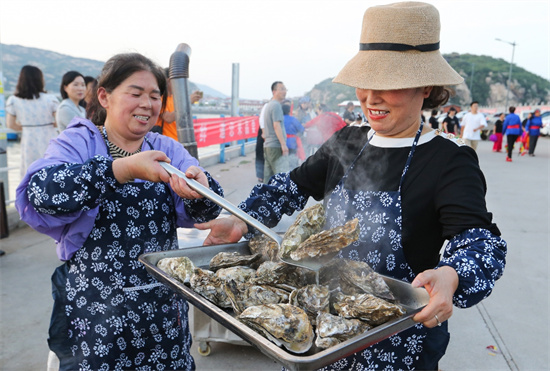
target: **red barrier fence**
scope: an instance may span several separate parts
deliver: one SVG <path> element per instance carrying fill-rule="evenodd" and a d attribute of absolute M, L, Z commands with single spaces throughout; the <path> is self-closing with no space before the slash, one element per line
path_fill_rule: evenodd
<path fill-rule="evenodd" d="M 211 118 L 197 119 L 193 120 L 195 139 L 197 143 L 197 147 L 203 147 L 251 138 L 256 138 L 259 126 L 259 116 L 248 116 L 246 117 L 229 117 Z"/>

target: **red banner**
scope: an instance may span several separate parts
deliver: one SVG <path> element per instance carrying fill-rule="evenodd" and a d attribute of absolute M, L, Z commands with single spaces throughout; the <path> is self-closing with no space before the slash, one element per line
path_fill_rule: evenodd
<path fill-rule="evenodd" d="M 256 138 L 259 126 L 259 116 L 249 116 L 247 117 L 228 117 L 197 119 L 193 120 L 195 139 L 197 143 L 197 147 L 203 147 L 251 138 Z"/>

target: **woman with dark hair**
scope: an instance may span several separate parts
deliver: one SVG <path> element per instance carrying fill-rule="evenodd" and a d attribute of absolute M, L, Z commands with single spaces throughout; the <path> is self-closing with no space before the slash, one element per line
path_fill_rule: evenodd
<path fill-rule="evenodd" d="M 58 135 L 55 125 L 55 113 L 59 102 L 53 95 L 47 94 L 44 89 L 44 80 L 42 72 L 38 67 L 27 65 L 21 69 L 18 81 L 14 95 L 8 98 L 6 103 L 7 123 L 8 128 L 18 131 L 22 131 L 21 138 L 21 163 L 20 168 L 21 176 L 24 175 L 29 165 L 38 159 L 42 157 L 48 146 L 50 139 L 54 138 Z"/>
<path fill-rule="evenodd" d="M 57 127 L 60 132 L 66 129 L 71 120 L 76 117 L 81 118 L 86 118 L 86 113 L 85 108 L 80 105 L 80 102 L 84 99 L 86 92 L 86 86 L 84 76 L 80 73 L 76 71 L 69 71 L 63 75 L 60 89 L 60 93 L 63 100 L 60 104 L 57 110 L 56 117 Z"/>
<path fill-rule="evenodd" d="M 250 195 L 239 207 L 269 227 L 276 225 L 284 214 L 292 215 L 295 211 L 303 209 L 310 197 L 324 201 L 326 212 L 326 229 L 337 227 L 354 218 L 359 220 L 359 239 L 339 252 L 339 257 L 368 263 L 375 271 L 426 289 L 430 297 L 429 303 L 412 318 L 417 324 L 359 352 L 345 357 L 328 366 L 323 370 L 438 370 L 439 359 L 444 355 L 449 341 L 448 321 L 453 312 L 453 305 L 463 308 L 475 305 L 490 294 L 505 265 L 506 244 L 485 205 L 486 183 L 474 150 L 420 122 L 421 111 L 441 106 L 448 100 L 450 93 L 446 86 L 462 84 L 463 78 L 444 60 L 439 51 L 440 14 L 433 5 L 417 2 L 406 2 L 372 7 L 365 12 L 359 51 L 338 74 L 334 82 L 354 87 L 363 111 L 372 128 L 346 126 L 338 131 L 299 167 L 287 173 L 275 174 L 268 183 L 255 186 Z M 204 244 L 235 242 L 243 235 L 255 233 L 241 220 L 231 215 L 196 227 L 211 230 Z"/>
<path fill-rule="evenodd" d="M 189 350 L 191 343 L 187 313 L 189 304 L 150 276 L 138 259 L 142 253 L 178 249 L 176 227 L 191 228 L 194 223 L 208 221 L 218 216 L 221 208 L 191 190 L 183 179 L 172 177 L 160 166 L 159 161 L 168 162 L 216 193 L 223 195 L 221 187 L 178 142 L 165 136 L 150 132 L 161 110 L 161 98 L 166 88 L 166 80 L 160 68 L 139 53 L 116 55 L 107 61 L 100 75 L 96 91 L 90 104 L 92 120 L 76 119 L 51 143 L 44 157 L 31 166 L 17 189 L 16 206 L 23 220 L 35 229 L 52 237 L 56 241 L 58 258 L 65 263 L 57 268 L 52 277 L 54 304 L 49 332 L 50 359 L 54 362 L 58 357 L 60 370 L 94 369 L 193 370 L 194 362 Z"/>

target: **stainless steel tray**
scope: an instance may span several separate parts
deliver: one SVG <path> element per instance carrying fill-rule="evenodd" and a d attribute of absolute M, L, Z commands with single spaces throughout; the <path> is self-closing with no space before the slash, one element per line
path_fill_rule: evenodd
<path fill-rule="evenodd" d="M 197 267 L 208 268 L 211 258 L 220 252 L 238 252 L 244 254 L 250 254 L 247 241 L 231 244 L 192 247 L 176 250 L 143 254 L 139 258 L 151 275 L 187 300 L 196 307 L 252 345 L 258 348 L 261 352 L 279 362 L 290 370 L 314 370 L 330 364 L 344 357 L 362 350 L 390 336 L 413 326 L 415 322 L 411 318 L 429 302 L 429 296 L 423 288 L 414 288 L 408 283 L 388 277 L 383 277 L 400 304 L 406 308 L 406 314 L 398 318 L 376 327 L 364 333 L 330 348 L 322 350 L 314 346 L 308 352 L 300 355 L 289 352 L 279 347 L 238 320 L 232 310 L 225 310 L 218 307 L 183 284 L 155 266 L 161 258 L 187 256 Z"/>

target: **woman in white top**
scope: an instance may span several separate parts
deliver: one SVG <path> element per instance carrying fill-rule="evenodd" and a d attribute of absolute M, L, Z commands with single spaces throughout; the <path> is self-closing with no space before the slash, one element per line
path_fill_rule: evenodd
<path fill-rule="evenodd" d="M 18 131 L 22 131 L 21 140 L 21 175 L 25 174 L 28 166 L 36 160 L 42 157 L 48 146 L 50 140 L 56 137 L 58 133 L 55 124 L 55 113 L 59 103 L 55 96 L 45 93 L 43 73 L 40 69 L 34 66 L 26 65 L 21 70 L 15 92 L 13 96 L 9 97 L 6 103 L 7 123 L 8 128 Z"/>
<path fill-rule="evenodd" d="M 63 99 L 57 110 L 56 117 L 57 126 L 60 132 L 66 129 L 71 120 L 76 117 L 85 118 L 86 114 L 85 108 L 80 105 L 80 102 L 84 99 L 86 92 L 86 86 L 84 76 L 80 73 L 76 71 L 69 71 L 63 75 L 60 90 L 61 95 Z"/>

